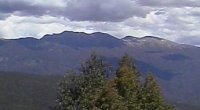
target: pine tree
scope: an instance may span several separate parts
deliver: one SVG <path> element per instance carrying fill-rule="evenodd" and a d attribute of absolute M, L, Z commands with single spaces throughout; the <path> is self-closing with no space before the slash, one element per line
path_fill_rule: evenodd
<path fill-rule="evenodd" d="M 132 60 L 126 53 L 125 56 L 123 56 L 120 62 L 120 66 L 118 70 L 117 70 L 115 82 L 116 82 L 116 86 L 118 90 L 119 95 L 123 97 L 123 100 L 128 108 L 128 110 L 140 110 L 140 108 L 138 102 L 138 93 L 140 88 L 139 75 L 133 63 L 132 64 Z"/>
<path fill-rule="evenodd" d="M 93 110 L 98 109 L 95 105 L 98 98 L 102 91 L 104 86 L 105 86 L 106 82 L 106 75 L 107 69 L 102 59 L 96 55 L 94 54 L 92 54 L 87 62 L 83 65 L 82 66 L 81 73 L 83 76 L 83 80 L 84 80 L 82 84 L 83 87 L 82 91 L 81 102 L 81 107 L 82 109 Z"/>
<path fill-rule="evenodd" d="M 55 107 L 55 110 L 126 110 L 121 98 L 118 94 L 117 90 L 114 87 L 114 83 L 108 79 L 106 77 L 107 71 L 108 71 L 102 59 L 94 54 L 91 55 L 91 56 L 85 64 L 83 64 L 81 69 L 79 75 L 73 73 L 66 76 L 61 82 L 59 86 L 58 102 L 58 106 Z"/>
<path fill-rule="evenodd" d="M 102 91 L 99 98 L 98 99 L 96 105 L 100 110 L 128 110 L 126 106 L 125 106 L 121 96 L 119 96 L 117 90 L 116 90 L 114 81 L 107 81 L 107 82 Z"/>
<path fill-rule="evenodd" d="M 173 110 L 173 107 L 169 106 L 164 100 L 164 97 L 162 96 L 160 88 L 156 80 L 152 74 L 150 74 L 146 77 L 145 82 L 142 89 L 142 104 L 141 109 L 144 110 Z"/>
<path fill-rule="evenodd" d="M 58 104 L 55 108 L 57 109 L 55 110 L 76 110 L 80 102 L 81 91 L 81 87 L 82 81 L 80 75 L 75 74 L 77 73 L 71 72 L 73 73 L 68 73 L 68 75 L 64 77 L 64 78 L 59 84 L 58 94 L 58 98 L 57 100 Z"/>
<path fill-rule="evenodd" d="M 165 103 L 164 99 L 162 96 L 159 86 L 156 81 L 153 75 L 148 75 L 145 80 L 144 84 L 141 84 L 138 73 L 133 63 L 131 58 L 126 54 L 120 61 L 120 65 L 116 73 L 116 77 L 112 80 L 108 79 L 106 76 L 108 72 L 108 69 L 102 59 L 93 53 L 88 60 L 83 64 L 79 74 L 72 72 L 65 77 L 59 84 L 58 100 L 58 106 L 56 106 L 54 110 L 173 110 L 173 108 Z"/>

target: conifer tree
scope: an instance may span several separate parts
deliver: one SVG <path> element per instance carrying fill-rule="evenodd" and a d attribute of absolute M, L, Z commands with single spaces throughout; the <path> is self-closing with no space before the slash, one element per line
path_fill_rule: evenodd
<path fill-rule="evenodd" d="M 169 106 L 164 100 L 164 97 L 162 96 L 160 88 L 156 80 L 152 74 L 150 74 L 146 77 L 145 82 L 142 89 L 142 93 L 143 97 L 142 100 L 142 104 L 141 109 L 144 110 L 173 110 L 173 107 Z"/>
<path fill-rule="evenodd" d="M 133 63 L 132 64 L 132 60 L 126 53 L 122 58 L 120 62 L 120 66 L 118 70 L 117 70 L 115 82 L 116 82 L 116 85 L 119 95 L 123 97 L 123 102 L 124 100 L 125 104 L 128 108 L 128 110 L 140 110 L 140 108 L 138 102 L 138 94 L 140 87 L 139 76 L 137 71 Z"/>
<path fill-rule="evenodd" d="M 81 100 L 81 105 L 80 105 L 82 109 L 93 110 L 98 109 L 95 105 L 98 98 L 102 91 L 104 86 L 105 86 L 106 82 L 106 75 L 107 69 L 102 59 L 96 55 L 94 54 L 92 54 L 87 62 L 83 65 L 82 64 L 81 73 L 83 75 L 83 79 L 82 88 L 83 86 Z"/>
<path fill-rule="evenodd" d="M 173 108 L 165 103 L 164 99 L 162 96 L 159 86 L 156 81 L 153 75 L 148 75 L 145 80 L 144 84 L 140 83 L 139 75 L 133 63 L 131 58 L 127 54 L 123 56 L 119 64 L 120 65 L 116 73 L 116 77 L 112 81 L 106 77 L 108 72 L 108 68 L 105 64 L 101 58 L 94 54 L 92 54 L 88 60 L 83 64 L 79 74 L 74 73 L 68 74 L 61 82 L 59 86 L 58 102 L 58 106 L 56 106 L 54 110 L 173 110 Z"/>
<path fill-rule="evenodd" d="M 75 74 L 77 73 L 71 72 L 73 73 L 68 73 L 68 75 L 64 77 L 64 78 L 59 84 L 58 95 L 58 100 L 57 98 L 58 105 L 54 108 L 57 108 L 54 110 L 77 110 L 77 108 L 80 102 L 81 90 L 81 83 L 82 83 L 80 75 Z"/>
<path fill-rule="evenodd" d="M 113 81 L 108 81 L 110 80 L 106 78 L 107 68 L 104 64 L 102 59 L 94 54 L 91 55 L 91 56 L 85 64 L 83 64 L 79 75 L 74 75 L 73 73 L 64 78 L 61 82 L 59 86 L 59 92 L 58 103 L 59 103 L 57 107 L 55 107 L 55 110 L 126 110 L 126 108 L 123 103 L 120 96 L 118 94 L 117 90 L 115 89 Z"/>
<path fill-rule="evenodd" d="M 107 82 L 102 91 L 99 98 L 98 99 L 96 105 L 100 110 L 128 110 L 126 106 L 125 106 L 121 96 L 119 96 L 117 90 L 116 90 L 114 81 L 107 81 Z"/>

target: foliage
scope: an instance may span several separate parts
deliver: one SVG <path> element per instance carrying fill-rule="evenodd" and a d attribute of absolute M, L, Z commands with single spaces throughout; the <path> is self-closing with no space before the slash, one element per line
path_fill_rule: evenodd
<path fill-rule="evenodd" d="M 156 80 L 152 74 L 150 74 L 146 77 L 145 82 L 142 88 L 142 105 L 141 109 L 146 110 L 173 110 L 173 108 L 165 103 L 163 96 L 162 96 L 160 88 Z"/>
<path fill-rule="evenodd" d="M 99 109 L 104 110 L 127 110 L 127 108 L 124 104 L 122 100 L 122 97 L 119 96 L 117 90 L 115 89 L 115 85 L 114 81 L 107 81 L 107 82 L 102 91 L 99 98 L 98 97 L 97 103 L 98 104 L 96 104 Z"/>
<path fill-rule="evenodd" d="M 118 70 L 117 71 L 116 75 L 117 75 L 115 80 L 117 89 L 120 96 L 122 96 L 125 103 L 129 110 L 140 110 L 140 108 L 138 102 L 138 94 L 140 87 L 139 79 L 138 74 L 138 73 L 135 68 L 135 67 L 132 62 L 131 58 L 126 54 L 121 60 L 120 62 L 120 66 Z"/>
<path fill-rule="evenodd" d="M 70 77 L 72 78 L 64 79 L 60 84 L 59 95 L 58 100 L 59 104 L 57 108 L 61 110 L 73 110 L 78 109 L 89 110 L 98 109 L 103 107 L 104 108 L 106 104 L 105 103 L 105 102 L 97 103 L 99 102 L 96 100 L 102 101 L 103 96 L 107 94 L 112 94 L 109 92 L 113 92 L 114 93 L 116 91 L 108 90 L 107 84 L 107 80 L 106 76 L 107 72 L 107 68 L 101 58 L 94 54 L 93 53 L 90 57 L 82 66 L 79 74 L 77 78 L 77 76 Z M 113 107 L 113 104 L 107 104 Z M 106 102 L 108 101 L 113 101 L 109 99 Z M 104 105 L 100 105 L 103 104 L 105 104 Z"/>
<path fill-rule="evenodd" d="M 80 98 L 81 90 L 81 86 L 80 86 L 82 82 L 81 81 L 81 77 L 79 77 L 76 73 L 72 72 L 73 73 L 68 73 L 68 75 L 64 77 L 64 79 L 60 82 L 59 87 L 58 100 L 57 100 L 59 103 L 59 107 L 58 105 L 57 109 L 66 110 L 75 110 L 77 106 L 80 102 Z"/>
<path fill-rule="evenodd" d="M 92 54 L 88 60 L 88 62 L 87 60 L 83 66 L 82 64 L 81 73 L 83 76 L 83 81 L 81 86 L 82 90 L 80 105 L 80 108 L 85 109 L 97 109 L 97 107 L 95 105 L 96 101 L 98 98 L 100 93 L 101 93 L 104 86 L 106 82 L 106 67 L 101 58 L 94 54 Z"/>
<path fill-rule="evenodd" d="M 140 80 L 139 74 L 134 65 L 131 58 L 126 54 L 120 61 L 118 70 L 116 71 L 116 75 L 113 80 L 107 78 L 106 76 L 108 69 L 102 59 L 93 53 L 88 60 L 83 64 L 79 74 L 72 73 L 68 76 L 61 82 L 59 86 L 58 105 L 55 110 L 173 110 L 173 108 L 165 103 L 164 99 L 161 93 L 161 91 L 153 75 L 148 75 L 143 84 Z"/>

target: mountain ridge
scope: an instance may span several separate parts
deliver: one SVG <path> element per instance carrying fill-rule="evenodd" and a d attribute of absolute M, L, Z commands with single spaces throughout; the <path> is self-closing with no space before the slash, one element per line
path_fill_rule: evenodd
<path fill-rule="evenodd" d="M 81 36 L 83 37 L 94 37 L 95 34 L 104 35 L 111 36 L 117 39 L 126 40 L 128 38 L 133 39 L 131 38 L 139 40 L 151 38 L 152 39 L 163 40 L 172 42 L 174 41 L 170 41 L 170 40 L 159 37 L 151 36 L 136 37 L 132 36 L 126 36 L 122 38 L 118 38 L 109 34 L 102 32 L 96 32 L 90 33 L 82 32 L 68 31 L 64 31 L 60 33 L 57 33 L 47 34 L 43 36 L 40 38 L 31 37 L 29 36 L 30 37 L 25 37 L 25 36 L 21 38 L 9 39 L 1 38 L 0 41 L 5 41 L 5 40 L 7 41 L 12 40 L 27 39 L 35 39 L 40 40 L 45 39 L 45 37 L 59 36 L 67 33 L 67 34 L 71 33 L 72 34 L 76 34 L 80 36 L 81 34 L 85 36 Z M 198 46 L 187 44 L 182 43 L 174 42 L 175 43 L 183 45 L 194 46 L 194 47 L 198 47 Z M 67 36 L 69 36 L 68 34 Z"/>
<path fill-rule="evenodd" d="M 111 35 L 103 33 L 86 34 L 82 33 L 66 32 L 63 34 L 52 34 L 40 39 L 30 38 L 26 38 L 6 40 L 1 43 L 0 39 L 0 71 L 13 72 L 13 71 L 31 74 L 52 74 L 57 75 L 64 74 L 68 71 L 74 69 L 78 70 L 80 67 L 80 63 L 86 60 L 90 53 L 94 51 L 99 55 L 106 59 L 110 63 L 112 64 L 114 70 L 118 65 L 118 60 L 126 53 L 133 57 L 137 67 L 141 72 L 142 76 L 144 76 L 151 71 L 158 79 L 161 84 L 164 91 L 166 97 L 174 102 L 189 103 L 193 103 L 190 105 L 198 106 L 200 99 L 200 95 L 197 94 L 200 93 L 200 88 L 197 86 L 200 82 L 200 73 L 199 75 L 200 62 L 199 58 L 200 54 L 200 48 L 193 46 L 185 45 L 172 42 L 167 40 L 163 41 L 157 38 L 151 36 L 143 38 L 133 38 L 138 42 L 129 42 L 122 39 L 118 39 Z M 196 95 L 191 96 L 187 95 L 192 93 Z M 181 97 L 180 94 L 185 94 Z M 130 36 L 126 38 L 130 38 Z"/>

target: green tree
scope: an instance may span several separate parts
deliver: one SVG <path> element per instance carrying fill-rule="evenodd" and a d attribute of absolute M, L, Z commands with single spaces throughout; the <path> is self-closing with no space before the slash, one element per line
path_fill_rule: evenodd
<path fill-rule="evenodd" d="M 83 64 L 81 69 L 81 73 L 83 76 L 83 81 L 82 85 L 83 89 L 82 88 L 81 103 L 81 107 L 82 109 L 93 110 L 98 109 L 95 105 L 96 102 L 103 89 L 104 85 L 105 87 L 106 82 L 107 78 L 106 80 L 107 69 L 104 62 L 103 61 L 100 57 L 94 54 L 92 54 L 88 60 L 88 61 L 85 62 L 85 64 Z"/>
<path fill-rule="evenodd" d="M 76 74 L 75 72 L 70 72 L 72 73 L 67 73 L 69 74 L 65 76 L 63 80 L 59 83 L 58 96 L 58 100 L 57 98 L 58 105 L 54 108 L 57 110 L 76 110 L 80 102 L 81 92 L 81 90 L 82 86 L 81 88 L 82 81 L 81 76 Z"/>
<path fill-rule="evenodd" d="M 138 73 L 133 63 L 131 58 L 126 54 L 120 61 L 120 65 L 116 73 L 116 77 L 112 81 L 106 77 L 108 73 L 109 69 L 105 64 L 101 58 L 94 54 L 92 54 L 88 60 L 83 64 L 79 74 L 72 72 L 65 77 L 59 84 L 58 100 L 58 106 L 56 106 L 54 110 L 173 110 L 173 108 L 165 103 L 164 99 L 161 94 L 159 86 L 155 79 L 152 75 L 148 75 L 145 80 L 144 84 L 141 84 Z"/>
<path fill-rule="evenodd" d="M 106 67 L 104 64 L 102 59 L 96 55 L 94 54 L 92 54 L 88 60 L 83 64 L 82 65 L 79 75 L 75 75 L 75 73 L 72 73 L 68 75 L 63 79 L 59 85 L 58 100 L 58 105 L 56 108 L 60 110 L 80 110 L 78 109 L 85 110 L 83 109 L 90 110 L 97 109 L 97 107 L 95 105 L 97 99 L 102 91 L 106 81 Z"/>
<path fill-rule="evenodd" d="M 102 91 L 99 98 L 98 99 L 96 105 L 100 110 L 127 110 L 127 107 L 125 106 L 123 100 L 122 102 L 122 97 L 118 95 L 118 93 L 115 87 L 115 85 L 114 81 L 107 81 L 107 82 Z"/>
<path fill-rule="evenodd" d="M 161 93 L 161 90 L 156 80 L 152 74 L 150 74 L 146 77 L 145 82 L 142 89 L 142 104 L 141 109 L 144 110 L 173 110 L 173 107 L 169 106 L 164 100 L 164 98 Z"/>
<path fill-rule="evenodd" d="M 122 58 L 120 62 L 120 66 L 118 70 L 117 70 L 115 82 L 116 82 L 116 85 L 119 95 L 122 96 L 123 100 L 128 108 L 128 110 L 140 110 L 140 107 L 138 103 L 138 94 L 140 87 L 139 75 L 133 63 L 132 64 L 132 60 L 126 53 Z"/>

